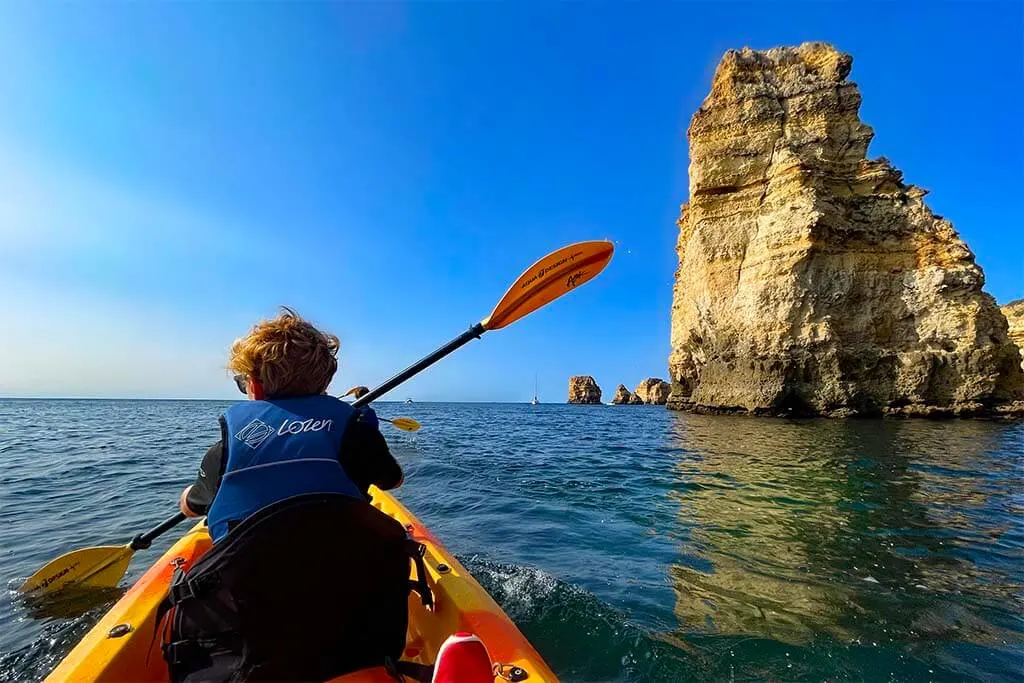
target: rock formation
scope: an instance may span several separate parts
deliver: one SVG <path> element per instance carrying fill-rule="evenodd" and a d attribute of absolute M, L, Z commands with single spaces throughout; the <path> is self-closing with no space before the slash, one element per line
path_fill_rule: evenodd
<path fill-rule="evenodd" d="M 671 385 L 659 378 L 648 378 L 641 381 L 634 390 L 634 395 L 638 397 L 640 402 L 647 404 L 665 405 L 670 393 Z"/>
<path fill-rule="evenodd" d="M 679 260 L 672 311 L 670 370 L 672 385 L 670 407 L 713 411 L 730 410 L 766 414 L 862 414 L 965 415 L 1005 409 L 1009 402 L 1024 398 L 1024 372 L 994 299 L 982 291 L 984 276 L 973 255 L 949 222 L 931 212 L 923 201 L 926 191 L 904 183 L 901 174 L 886 159 L 865 159 L 873 130 L 859 120 L 860 93 L 848 77 L 853 59 L 823 43 L 807 43 L 795 48 L 729 50 L 718 66 L 710 93 L 690 124 L 690 202 L 682 208 L 677 249 Z"/>
<path fill-rule="evenodd" d="M 645 402 L 635 393 L 632 393 L 629 400 L 629 405 L 641 405 Z"/>
<path fill-rule="evenodd" d="M 568 403 L 583 404 L 597 404 L 601 403 L 602 391 L 592 376 L 573 376 L 569 378 L 568 397 Z"/>
<path fill-rule="evenodd" d="M 1001 307 L 1001 310 L 1007 320 L 1009 328 L 1009 335 L 1011 339 L 1017 346 L 1022 357 L 1022 367 L 1024 367 L 1024 299 L 1018 299 L 1007 304 Z"/>
<path fill-rule="evenodd" d="M 621 383 L 617 388 L 611 403 L 618 405 L 625 405 L 630 403 L 633 398 L 633 394 Z"/>

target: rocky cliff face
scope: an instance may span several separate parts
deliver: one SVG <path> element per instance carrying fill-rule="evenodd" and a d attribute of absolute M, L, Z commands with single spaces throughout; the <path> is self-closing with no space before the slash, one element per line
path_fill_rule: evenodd
<path fill-rule="evenodd" d="M 621 383 L 617 388 L 611 403 L 618 405 L 622 405 L 629 404 L 633 398 L 633 394 Z"/>
<path fill-rule="evenodd" d="M 1016 344 L 1022 357 L 1022 368 L 1024 368 L 1024 299 L 1020 299 L 1002 306 L 1001 310 L 1008 322 L 1008 327 L 1010 339 Z"/>
<path fill-rule="evenodd" d="M 732 410 L 771 414 L 792 412 L 841 416 L 861 413 L 974 414 L 1024 397 L 1024 377 L 1004 320 L 993 299 L 982 291 L 984 277 L 971 252 L 949 222 L 931 212 L 923 201 L 926 191 L 903 182 L 902 174 L 885 159 L 865 159 L 873 131 L 859 120 L 860 93 L 848 79 L 852 58 L 825 44 L 811 43 L 794 48 L 728 51 L 718 66 L 711 91 L 690 125 L 690 202 L 682 207 L 677 248 L 679 259 L 672 312 L 670 371 L 673 384 L 670 407 L 704 410 Z"/>
<path fill-rule="evenodd" d="M 585 404 L 600 404 L 602 393 L 600 388 L 592 376 L 573 376 L 569 378 L 568 397 L 568 403 Z"/>
<path fill-rule="evenodd" d="M 638 397 L 642 403 L 648 404 L 665 405 L 670 394 L 671 385 L 663 380 L 656 378 L 648 378 L 641 381 L 635 389 L 634 395 Z"/>

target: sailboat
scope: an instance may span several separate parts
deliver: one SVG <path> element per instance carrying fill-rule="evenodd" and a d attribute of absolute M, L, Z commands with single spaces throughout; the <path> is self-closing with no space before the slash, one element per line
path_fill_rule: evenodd
<path fill-rule="evenodd" d="M 532 404 L 530 405 L 538 405 L 539 403 L 538 397 L 537 394 L 537 378 L 535 374 L 535 392 L 533 398 L 530 403 Z"/>

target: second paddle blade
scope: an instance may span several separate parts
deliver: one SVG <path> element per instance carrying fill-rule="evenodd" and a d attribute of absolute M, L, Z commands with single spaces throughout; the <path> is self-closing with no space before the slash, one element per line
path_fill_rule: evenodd
<path fill-rule="evenodd" d="M 70 586 L 97 588 L 111 588 L 116 586 L 126 571 L 133 553 L 129 546 L 102 546 L 76 550 L 68 553 L 50 562 L 26 580 L 18 591 L 32 595 L 39 595 L 56 592 Z"/>
<path fill-rule="evenodd" d="M 501 329 L 594 278 L 605 268 L 612 258 L 614 247 L 609 241 L 589 241 L 569 245 L 549 254 L 538 261 L 521 275 L 508 290 L 488 317 L 480 323 L 488 330 Z"/>
<path fill-rule="evenodd" d="M 411 418 L 404 417 L 400 417 L 389 420 L 392 425 L 401 430 L 413 432 L 418 430 L 421 428 L 421 424 L 417 421 Z"/>

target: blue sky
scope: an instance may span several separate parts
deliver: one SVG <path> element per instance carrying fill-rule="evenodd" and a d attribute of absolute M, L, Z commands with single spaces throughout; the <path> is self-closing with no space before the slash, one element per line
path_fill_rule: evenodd
<path fill-rule="evenodd" d="M 570 241 L 607 237 L 619 245 L 613 264 L 600 278 L 515 325 L 477 341 L 393 394 L 428 400 L 527 400 L 538 373 L 542 400 L 563 401 L 569 374 L 592 373 L 610 398 L 616 385 L 665 374 L 677 214 L 687 195 L 686 126 L 709 88 L 714 67 L 725 50 L 825 40 L 854 55 L 853 75 L 865 98 L 861 117 L 877 131 L 869 154 L 889 156 L 910 182 L 929 189 L 932 208 L 952 221 L 985 268 L 988 291 L 1001 302 L 1024 296 L 1024 150 L 1021 4 L 843 4 L 395 3 L 23 3 L 6 4 L 0 20 L 0 286 L 6 306 L 0 346 L 0 395 L 233 397 L 223 366 L 228 343 L 279 304 L 288 304 L 342 337 L 342 370 L 334 388 L 378 382 L 486 315 L 509 283 L 534 259 Z"/>

